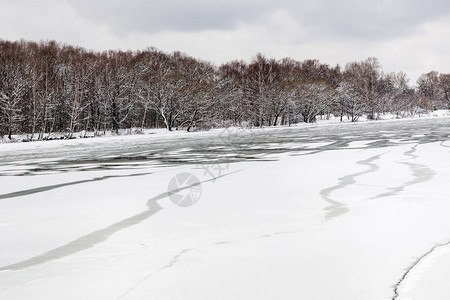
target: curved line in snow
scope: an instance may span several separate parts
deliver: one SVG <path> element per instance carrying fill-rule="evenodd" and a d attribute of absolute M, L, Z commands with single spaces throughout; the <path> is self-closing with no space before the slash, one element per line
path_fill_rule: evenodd
<path fill-rule="evenodd" d="M 0 268 L 0 271 L 15 270 L 20 270 L 45 263 L 54 260 L 60 259 L 78 252 L 91 248 L 107 239 L 114 234 L 131 226 L 136 225 L 147 219 L 162 209 L 162 208 L 157 201 L 165 198 L 171 195 L 190 188 L 198 183 L 186 186 L 160 194 L 148 200 L 146 205 L 147 209 L 138 214 L 132 216 L 117 222 L 107 227 L 100 229 L 78 238 L 66 244 L 41 254 L 19 262 L 9 265 Z M 234 171 L 200 182 L 201 183 L 210 182 L 222 177 L 230 175 L 240 171 Z"/>
<path fill-rule="evenodd" d="M 380 167 L 372 162 L 380 158 L 382 154 L 376 155 L 367 159 L 358 161 L 355 163 L 362 165 L 370 167 L 366 170 L 347 175 L 342 177 L 338 179 L 338 184 L 334 186 L 320 190 L 321 197 L 331 205 L 324 209 L 328 212 L 325 217 L 327 221 L 335 217 L 337 217 L 349 211 L 348 207 L 344 204 L 336 200 L 331 197 L 332 192 L 346 187 L 355 183 L 356 183 L 355 178 L 366 174 L 378 171 Z"/>
<path fill-rule="evenodd" d="M 391 300 L 396 300 L 399 296 L 399 288 L 408 276 L 420 262 L 421 262 L 428 256 L 433 253 L 436 249 L 450 245 L 450 241 L 444 243 L 438 244 L 434 246 L 424 254 L 417 259 L 406 271 L 402 276 L 398 282 L 394 285 L 394 295 Z"/>

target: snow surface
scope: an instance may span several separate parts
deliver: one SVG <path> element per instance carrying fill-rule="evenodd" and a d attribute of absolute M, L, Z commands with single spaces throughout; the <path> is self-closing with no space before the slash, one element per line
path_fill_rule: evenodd
<path fill-rule="evenodd" d="M 183 133 L 108 137 L 92 139 L 5 144 L 0 146 L 0 299 L 416 299 L 448 299 L 450 259 L 449 183 L 450 177 L 450 117 L 426 120 L 369 122 L 354 124 L 249 130 L 232 129 L 188 134 Z M 194 174 L 201 183 L 201 197 L 195 205 L 185 208 L 174 205 L 170 199 L 168 186 L 174 176 L 184 172 Z M 185 187 L 176 193 L 189 193 L 189 185 Z"/>

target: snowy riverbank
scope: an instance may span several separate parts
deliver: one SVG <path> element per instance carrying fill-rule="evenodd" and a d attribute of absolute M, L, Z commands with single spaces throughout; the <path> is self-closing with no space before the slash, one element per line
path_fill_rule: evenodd
<path fill-rule="evenodd" d="M 340 118 L 332 115 L 328 116 L 318 116 L 317 123 L 305 123 L 293 124 L 290 126 L 283 126 L 263 127 L 266 128 L 303 127 L 343 124 L 369 122 L 394 121 L 394 120 L 401 121 L 420 119 L 438 118 L 450 116 L 450 110 L 437 110 L 431 112 L 419 114 L 412 116 L 400 118 L 393 114 L 386 114 L 380 115 L 378 120 L 373 121 L 369 120 L 364 116 L 359 117 L 358 122 L 353 123 L 347 118 L 345 116 L 341 122 Z M 168 134 L 190 134 L 193 132 L 187 132 L 184 130 L 179 130 L 169 131 L 164 128 L 145 129 L 139 128 L 131 128 L 127 129 L 121 129 L 118 134 L 110 131 L 100 132 L 97 136 L 92 132 L 81 131 L 73 133 L 71 139 L 83 139 L 112 137 L 123 136 L 155 135 Z M 6 135 L 0 140 L 0 144 L 21 142 L 40 141 L 42 140 L 38 140 L 39 135 L 35 133 L 34 137 L 30 134 L 22 134 L 20 135 L 13 135 L 11 141 Z M 43 141 L 62 140 L 67 140 L 65 133 L 58 132 L 50 134 L 45 133 Z M 212 129 L 209 131 L 223 131 L 231 128 L 219 128 L 217 129 Z M 238 129 L 250 130 L 248 127 L 235 127 Z M 208 132 L 206 131 L 200 130 L 199 132 Z M 252 128 L 257 130 L 261 128 Z"/>

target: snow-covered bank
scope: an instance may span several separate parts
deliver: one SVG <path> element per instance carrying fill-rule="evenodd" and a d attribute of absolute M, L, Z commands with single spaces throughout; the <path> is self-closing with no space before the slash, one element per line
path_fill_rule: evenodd
<path fill-rule="evenodd" d="M 263 127 L 266 128 L 301 127 L 319 126 L 355 123 L 368 122 L 393 121 L 404 121 L 418 119 L 424 119 L 448 117 L 450 116 L 450 110 L 438 110 L 434 111 L 401 118 L 399 118 L 394 114 L 384 114 L 380 115 L 378 120 L 369 120 L 364 116 L 360 117 L 357 122 L 352 123 L 348 118 L 344 117 L 341 122 L 340 117 L 331 115 L 327 116 L 323 115 L 318 117 L 316 123 L 301 123 L 281 126 Z M 104 132 L 97 136 L 92 132 L 88 132 L 84 131 L 73 133 L 71 138 L 67 140 L 88 140 L 92 138 L 105 138 L 131 136 L 162 135 L 167 134 L 173 135 L 186 134 L 192 134 L 192 132 L 188 132 L 184 130 L 169 131 L 164 128 L 147 129 L 143 128 L 131 128 L 127 129 L 121 129 L 117 134 L 110 131 Z M 38 134 L 34 135 L 34 137 L 30 134 L 13 135 L 11 141 L 6 135 L 0 140 L 0 144 L 23 142 L 52 141 L 65 140 L 66 134 L 57 132 L 50 134 L 45 134 L 45 140 L 37 140 Z M 219 128 L 217 129 L 211 129 L 212 132 L 223 131 L 231 128 Z M 236 127 L 236 129 L 252 130 L 248 128 Z M 260 128 L 252 128 L 257 130 Z"/>
<path fill-rule="evenodd" d="M 428 262 L 428 273 L 410 267 L 434 246 L 450 241 L 449 203 L 448 199 L 450 172 L 448 119 L 424 121 L 416 129 L 407 121 L 331 126 L 316 126 L 314 130 L 281 128 L 268 130 L 263 137 L 246 132 L 241 138 L 248 141 L 241 150 L 241 140 L 225 149 L 224 142 L 216 141 L 219 132 L 194 133 L 197 149 L 191 144 L 183 144 L 186 135 L 165 135 L 158 138 L 137 136 L 3 145 L 10 150 L 3 150 L 0 183 L 0 299 L 330 299 L 391 299 L 394 295 L 394 286 L 410 271 L 398 289 L 399 296 L 418 300 L 407 280 L 415 280 L 418 286 L 435 288 L 427 294 L 429 299 L 440 299 L 437 277 L 443 278 L 439 263 L 447 260 L 447 254 L 436 252 L 437 258 Z M 192 207 L 182 208 L 171 203 L 168 183 L 182 171 L 195 175 L 201 183 L 201 199 Z M 199 154 L 209 142 L 221 157 L 233 151 L 253 157 L 219 164 L 205 165 Z M 165 149 L 177 164 L 152 161 L 146 150 Z M 122 164 L 120 168 L 111 168 L 111 161 L 103 162 L 102 157 L 121 157 L 140 158 Z M 191 155 L 200 163 L 180 163 Z M 74 158 L 68 165 L 66 154 Z M 95 169 L 99 164 L 106 168 Z"/>

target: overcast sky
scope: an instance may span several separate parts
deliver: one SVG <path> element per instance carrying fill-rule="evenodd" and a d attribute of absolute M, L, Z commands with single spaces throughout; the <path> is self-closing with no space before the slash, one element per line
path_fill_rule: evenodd
<path fill-rule="evenodd" d="M 345 66 L 346 62 L 362 60 L 370 56 L 378 57 L 385 71 L 405 71 L 413 84 L 421 73 L 436 70 L 442 73 L 450 73 L 450 0 L 427 0 L 366 0 L 261 0 L 257 1 L 243 0 L 135 0 L 0 0 L 0 39 L 54 40 L 97 50 L 115 49 L 132 50 L 144 49 L 151 46 L 170 52 L 178 50 L 193 56 L 218 64 L 235 59 L 250 60 L 258 51 L 270 57 L 281 58 L 288 56 L 298 60 L 317 59 L 324 63 Z"/>

